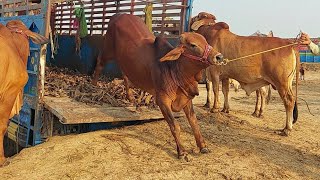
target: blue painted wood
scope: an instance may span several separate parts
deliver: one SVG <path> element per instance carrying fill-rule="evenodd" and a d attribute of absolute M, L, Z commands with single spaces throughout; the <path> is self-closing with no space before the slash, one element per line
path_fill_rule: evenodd
<path fill-rule="evenodd" d="M 186 24 L 185 22 L 185 26 L 184 28 L 186 33 L 189 29 L 189 23 L 191 19 L 190 18 L 192 14 L 193 4 L 193 0 L 188 0 L 187 2 L 186 15 L 185 20 Z"/>

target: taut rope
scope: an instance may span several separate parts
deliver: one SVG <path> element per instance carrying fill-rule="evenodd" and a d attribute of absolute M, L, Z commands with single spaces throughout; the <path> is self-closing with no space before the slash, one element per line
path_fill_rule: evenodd
<path fill-rule="evenodd" d="M 248 55 L 232 59 L 228 60 L 230 59 L 225 59 L 221 64 L 221 65 L 225 65 L 230 62 L 235 61 L 246 58 L 254 56 L 265 53 L 273 51 L 284 48 L 300 44 L 297 41 L 298 39 L 301 35 L 302 31 L 301 30 L 297 36 L 296 35 L 295 42 L 290 44 L 278 47 L 263 51 Z"/>
<path fill-rule="evenodd" d="M 273 51 L 284 48 L 296 45 L 298 44 L 298 42 L 294 42 L 296 43 L 293 43 L 286 45 L 278 47 L 263 51 L 248 55 L 232 59 L 228 60 L 230 59 L 225 59 L 225 62 L 222 64 L 225 65 L 230 62 L 235 61 L 246 58 L 254 56 L 261 54 L 262 54 Z"/>

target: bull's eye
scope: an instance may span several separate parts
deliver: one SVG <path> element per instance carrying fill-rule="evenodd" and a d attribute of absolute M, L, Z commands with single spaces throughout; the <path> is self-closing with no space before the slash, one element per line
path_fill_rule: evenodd
<path fill-rule="evenodd" d="M 192 48 L 196 48 L 198 46 L 192 43 L 190 43 L 190 45 Z"/>

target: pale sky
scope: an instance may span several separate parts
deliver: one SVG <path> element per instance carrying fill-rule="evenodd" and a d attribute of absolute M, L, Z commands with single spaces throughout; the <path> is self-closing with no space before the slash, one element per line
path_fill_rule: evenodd
<path fill-rule="evenodd" d="M 193 16 L 203 11 L 208 12 L 215 15 L 218 21 L 216 22 L 223 21 L 230 25 L 230 30 L 236 34 L 248 36 L 252 34 L 258 30 L 262 33 L 266 34 L 272 29 L 274 36 L 286 38 L 291 37 L 295 37 L 299 34 L 300 30 L 307 33 L 312 37 L 320 37 L 320 0 L 194 0 L 193 7 Z"/>

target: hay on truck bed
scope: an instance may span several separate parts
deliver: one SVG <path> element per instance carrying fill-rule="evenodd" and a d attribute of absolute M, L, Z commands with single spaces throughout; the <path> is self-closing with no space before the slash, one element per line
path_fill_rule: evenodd
<path fill-rule="evenodd" d="M 133 93 L 136 100 L 133 107 L 127 99 L 123 80 L 119 79 L 115 79 L 111 81 L 105 77 L 101 77 L 97 86 L 91 85 L 91 77 L 65 68 L 51 67 L 46 67 L 45 93 L 44 102 L 44 107 L 57 117 L 61 123 L 66 124 L 94 123 L 99 122 L 131 121 L 136 120 L 160 119 L 164 118 L 156 105 L 153 97 L 137 88 L 133 88 Z M 183 113 L 176 113 L 175 116 L 180 117 Z"/>
<path fill-rule="evenodd" d="M 126 94 L 124 82 L 122 79 L 115 79 L 111 81 L 105 76 L 101 77 L 99 82 L 97 86 L 91 85 L 91 77 L 65 68 L 51 67 L 47 67 L 46 69 L 45 92 L 45 96 L 54 97 L 69 97 L 77 101 L 82 102 L 87 104 L 102 105 L 110 105 L 114 107 L 127 107 L 131 105 L 131 104 L 126 97 Z M 156 107 L 154 99 L 150 94 L 146 93 L 144 95 L 143 91 L 137 88 L 133 88 L 133 92 L 135 100 L 134 106 L 146 106 L 150 108 Z"/>

